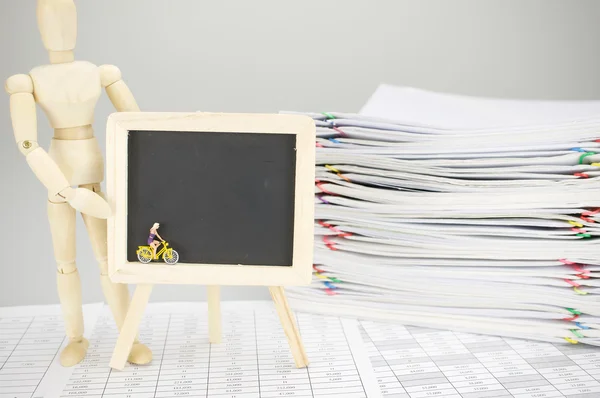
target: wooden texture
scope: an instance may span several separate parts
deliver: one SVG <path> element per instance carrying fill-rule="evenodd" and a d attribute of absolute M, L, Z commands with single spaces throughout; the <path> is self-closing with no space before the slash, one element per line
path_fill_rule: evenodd
<path fill-rule="evenodd" d="M 139 326 L 152 291 L 152 285 L 144 284 L 139 284 L 136 288 L 118 338 L 110 363 L 111 367 L 118 370 L 123 370 L 137 335 Z"/>
<path fill-rule="evenodd" d="M 95 106 L 101 94 L 102 89 L 99 70 L 97 66 L 87 61 L 73 61 L 75 62 L 37 66 L 30 71 L 36 97 L 36 101 L 48 118 L 53 128 L 64 128 L 88 125 L 93 123 Z"/>
<path fill-rule="evenodd" d="M 209 341 L 214 344 L 221 343 L 222 337 L 221 315 L 220 304 L 220 286 L 207 286 L 208 315 Z"/>
<path fill-rule="evenodd" d="M 112 84 L 106 88 L 107 95 L 108 95 L 115 108 L 116 109 L 121 112 L 129 112 L 140 111 L 136 101 L 131 92 L 124 82 L 121 80 L 117 82 Z"/>
<path fill-rule="evenodd" d="M 279 286 L 270 286 L 269 290 L 289 344 L 295 363 L 298 368 L 302 368 L 307 366 L 309 362 L 302 342 L 300 334 L 295 321 L 294 316 L 288 304 L 283 287 Z"/>
<path fill-rule="evenodd" d="M 75 48 L 77 36 L 77 19 L 75 3 L 71 0 L 37 0 L 37 21 L 42 40 L 46 49 L 53 52 L 59 52 L 70 51 Z"/>
<path fill-rule="evenodd" d="M 55 258 L 57 266 L 57 287 L 65 329 L 69 342 L 67 346 L 60 355 L 60 361 L 63 366 L 72 366 L 80 362 L 85 357 L 88 345 L 87 341 L 83 338 L 84 326 L 82 307 L 82 292 L 80 278 L 76 267 L 75 226 L 76 228 L 75 211 L 68 203 L 54 203 L 48 202 L 48 215 L 50 223 Z"/>
<path fill-rule="evenodd" d="M 113 284 L 108 278 L 106 251 L 106 222 L 98 218 L 110 217 L 111 210 L 106 201 L 95 188 L 103 181 L 103 164 L 101 151 L 93 135 L 94 108 L 102 91 L 101 73 L 107 68 L 99 68 L 90 62 L 73 60 L 77 33 L 76 9 L 73 0 L 37 0 L 37 20 L 43 43 L 48 52 L 50 64 L 33 68 L 28 75 L 24 74 L 12 76 L 6 81 L 5 88 L 10 95 L 10 113 L 17 146 L 32 170 L 48 191 L 48 215 L 57 265 L 57 287 L 69 342 L 60 355 L 61 365 L 71 366 L 81 361 L 86 354 L 88 343 L 82 336 L 83 330 L 81 287 L 75 261 L 75 210 L 83 214 L 101 270 L 103 289 L 119 326 L 123 323 L 128 301 L 127 286 Z M 38 145 L 36 102 L 45 113 L 55 131 L 54 139 L 48 153 Z M 131 93 L 121 80 L 118 89 L 110 95 L 112 103 L 134 103 Z M 151 358 L 151 350 L 137 342 L 129 360 L 135 363 L 147 363 Z M 79 184 L 87 187 L 73 188 Z"/>
<path fill-rule="evenodd" d="M 303 285 L 310 283 L 312 266 L 314 210 L 314 151 L 315 129 L 314 121 L 307 117 L 294 115 L 235 114 L 181 113 L 152 113 L 135 112 L 110 115 L 107 128 L 107 193 L 115 214 L 109 221 L 109 272 L 113 281 L 123 283 L 232 285 L 255 285 L 270 286 Z M 158 263 L 145 264 L 127 261 L 127 175 L 128 133 L 132 130 L 160 131 L 221 132 L 234 132 L 246 134 L 263 133 L 296 134 L 297 158 L 296 162 L 293 248 L 292 267 L 259 266 L 242 266 L 235 264 L 184 264 L 169 265 Z"/>
<path fill-rule="evenodd" d="M 104 164 L 101 150 L 96 138 L 92 137 L 87 139 L 80 139 L 70 140 L 53 138 L 51 142 L 48 154 L 61 170 L 68 181 L 70 186 L 76 186 L 86 184 L 94 184 L 104 179 Z"/>

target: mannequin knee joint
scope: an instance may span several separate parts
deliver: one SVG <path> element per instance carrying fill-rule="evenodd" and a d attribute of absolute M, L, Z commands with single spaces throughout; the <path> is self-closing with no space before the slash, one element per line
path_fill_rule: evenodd
<path fill-rule="evenodd" d="M 76 272 L 77 272 L 77 270 L 75 262 L 71 262 L 67 263 L 58 263 L 57 266 L 57 272 L 61 274 L 70 274 Z"/>

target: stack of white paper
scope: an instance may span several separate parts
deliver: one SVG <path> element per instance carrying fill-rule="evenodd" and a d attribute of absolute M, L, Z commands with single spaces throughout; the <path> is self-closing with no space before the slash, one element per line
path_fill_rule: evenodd
<path fill-rule="evenodd" d="M 367 104 L 364 115 L 337 113 L 311 114 L 317 125 L 317 155 L 315 197 L 315 280 L 309 288 L 289 288 L 292 304 L 298 309 L 384 320 L 397 320 L 404 324 L 558 342 L 600 344 L 600 227 L 600 102 L 563 103 L 478 99 L 383 87 Z M 462 114 L 463 124 L 451 115 Z M 475 122 L 467 120 L 470 114 L 476 115 Z"/>

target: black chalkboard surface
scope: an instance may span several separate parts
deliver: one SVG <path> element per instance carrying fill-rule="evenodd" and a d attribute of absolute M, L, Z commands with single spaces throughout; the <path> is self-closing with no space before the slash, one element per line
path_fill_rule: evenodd
<path fill-rule="evenodd" d="M 151 131 L 129 131 L 128 138 L 127 179 L 127 261 L 137 262 L 137 246 L 146 245 L 150 227 L 155 221 L 161 224 L 158 232 L 180 255 L 179 264 L 191 263 L 292 266 L 296 159 L 296 136 L 292 134 L 258 133 Z"/>

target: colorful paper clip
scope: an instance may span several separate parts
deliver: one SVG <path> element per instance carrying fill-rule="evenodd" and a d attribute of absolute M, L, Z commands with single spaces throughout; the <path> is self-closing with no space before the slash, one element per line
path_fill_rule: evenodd
<path fill-rule="evenodd" d="M 586 211 L 582 212 L 580 218 L 585 221 L 591 223 L 595 223 L 595 220 L 591 218 L 587 217 L 589 216 L 597 214 L 599 211 L 600 213 L 600 208 L 597 209 L 592 211 Z"/>
<path fill-rule="evenodd" d="M 332 127 L 333 129 L 334 130 L 339 133 L 342 137 L 347 137 L 347 134 L 339 128 L 337 127 Z"/>
<path fill-rule="evenodd" d="M 325 286 L 326 286 L 331 289 L 335 289 L 334 290 L 338 288 L 338 287 L 333 284 L 334 283 L 328 282 L 323 282 Z"/>
<path fill-rule="evenodd" d="M 319 194 L 317 195 L 316 195 L 319 200 L 323 203 L 325 204 L 329 204 L 331 203 L 326 200 L 321 197 L 323 196 Z"/>
<path fill-rule="evenodd" d="M 341 173 L 339 170 L 330 165 L 325 165 L 325 167 L 331 171 L 333 171 L 339 177 L 349 182 L 351 182 L 350 179 L 343 175 Z"/>
<path fill-rule="evenodd" d="M 578 341 L 573 339 L 569 337 L 564 337 L 564 339 L 568 342 L 572 344 L 578 344 Z"/>
<path fill-rule="evenodd" d="M 584 334 L 583 336 L 579 331 L 580 330 L 574 329 L 570 329 L 570 330 L 576 337 L 580 338 L 584 338 Z"/>
<path fill-rule="evenodd" d="M 582 154 L 579 159 L 579 164 L 583 164 L 584 159 L 589 156 L 592 156 L 596 154 L 595 152 L 586 152 Z"/>
<path fill-rule="evenodd" d="M 581 285 L 574 281 L 569 279 L 563 279 L 564 281 L 574 287 L 579 288 Z"/>
<path fill-rule="evenodd" d="M 321 273 L 325 272 L 325 271 L 319 268 L 314 264 L 313 263 L 313 268 L 317 273 Z"/>
<path fill-rule="evenodd" d="M 338 237 L 345 237 L 352 236 L 352 233 L 344 232 L 332 225 L 321 220 L 320 221 L 319 219 L 318 224 L 324 227 L 329 229 L 337 234 Z"/>
<path fill-rule="evenodd" d="M 573 321 L 577 319 L 581 314 L 580 312 L 571 308 L 564 308 L 572 314 L 573 314 L 573 316 L 568 318 L 563 318 L 563 320 L 568 321 Z"/>
<path fill-rule="evenodd" d="M 328 191 L 322 187 L 323 183 L 319 180 L 315 180 L 315 184 L 321 191 L 330 195 L 335 195 L 335 194 L 329 191 Z"/>
<path fill-rule="evenodd" d="M 337 118 L 330 113 L 328 112 L 322 112 L 323 115 L 327 117 L 326 118 L 330 120 L 335 119 Z"/>
<path fill-rule="evenodd" d="M 336 243 L 331 241 L 325 234 L 323 237 L 323 241 L 325 244 L 330 250 L 337 251 L 338 249 L 334 246 Z"/>
<path fill-rule="evenodd" d="M 587 330 L 591 328 L 587 326 L 582 324 L 579 322 L 575 322 L 575 326 L 576 325 L 583 330 Z"/>

